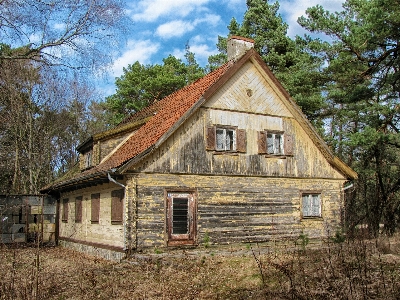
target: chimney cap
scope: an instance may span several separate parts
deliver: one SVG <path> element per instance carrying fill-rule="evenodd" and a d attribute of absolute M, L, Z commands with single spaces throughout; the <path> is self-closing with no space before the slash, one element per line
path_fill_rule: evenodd
<path fill-rule="evenodd" d="M 232 35 L 234 36 L 230 36 L 228 39 L 228 41 L 232 39 L 242 40 L 253 44 L 256 42 L 252 39 L 240 36 Z"/>

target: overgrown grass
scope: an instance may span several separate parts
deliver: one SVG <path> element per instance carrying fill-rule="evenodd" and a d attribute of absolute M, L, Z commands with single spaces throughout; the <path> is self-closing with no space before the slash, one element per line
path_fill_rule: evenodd
<path fill-rule="evenodd" d="M 0 250 L 0 262 L 2 266 L 2 278 L 0 288 L 0 299 L 398 299 L 400 292 L 400 253 L 396 241 L 354 240 L 341 243 L 329 241 L 318 250 L 309 245 L 294 247 L 283 247 L 251 244 L 251 247 L 243 245 L 241 252 L 230 253 L 213 248 L 197 252 L 174 252 L 169 254 L 151 254 L 117 263 L 83 255 L 71 250 L 60 248 L 40 248 L 40 257 L 39 272 L 37 272 L 36 249 L 19 247 L 9 248 L 3 246 Z M 38 289 L 36 293 L 36 278 L 38 283 Z"/>

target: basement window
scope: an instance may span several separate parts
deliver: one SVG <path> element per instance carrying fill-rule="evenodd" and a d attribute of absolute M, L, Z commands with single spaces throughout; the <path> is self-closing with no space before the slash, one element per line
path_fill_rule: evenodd
<path fill-rule="evenodd" d="M 207 128 L 206 147 L 207 150 L 213 150 L 219 152 L 246 152 L 246 131 L 243 129 L 238 129 L 237 127 L 216 125 Z"/>
<path fill-rule="evenodd" d="M 318 218 L 322 217 L 322 215 L 321 194 L 317 193 L 306 193 L 302 194 L 302 217 L 305 218 Z"/>

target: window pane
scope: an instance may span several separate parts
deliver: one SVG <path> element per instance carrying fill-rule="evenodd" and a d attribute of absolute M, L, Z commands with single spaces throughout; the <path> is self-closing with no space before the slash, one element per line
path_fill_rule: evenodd
<path fill-rule="evenodd" d="M 275 146 L 275 154 L 283 154 L 283 142 L 282 135 L 278 134 L 275 134 L 275 142 L 274 140 Z"/>
<path fill-rule="evenodd" d="M 228 130 L 227 128 L 226 133 L 226 150 L 235 150 L 235 144 L 234 146 L 235 140 L 235 135 L 233 130 Z"/>
<path fill-rule="evenodd" d="M 267 133 L 267 153 L 270 154 L 274 154 L 274 136 L 273 134 Z"/>
<path fill-rule="evenodd" d="M 312 215 L 315 216 L 320 216 L 320 199 L 319 195 L 315 195 L 317 194 L 313 195 L 312 196 Z"/>
<path fill-rule="evenodd" d="M 225 150 L 225 130 L 223 129 L 217 129 L 216 132 L 216 149 L 219 150 Z"/>
<path fill-rule="evenodd" d="M 302 203 L 303 207 L 303 216 L 306 217 L 311 215 L 310 212 L 311 208 L 310 203 L 310 199 L 309 195 L 303 195 Z"/>

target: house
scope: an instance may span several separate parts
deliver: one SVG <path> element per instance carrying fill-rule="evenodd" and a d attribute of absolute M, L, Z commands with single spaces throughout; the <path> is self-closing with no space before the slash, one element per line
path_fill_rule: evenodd
<path fill-rule="evenodd" d="M 344 197 L 344 184 L 357 178 L 357 174 L 333 154 L 254 49 L 252 40 L 234 36 L 227 41 L 229 62 L 209 74 L 158 102 L 128 117 L 114 129 L 95 135 L 79 146 L 80 168 L 42 190 L 59 198 L 59 242 L 63 245 L 108 257 L 121 257 L 126 253 L 154 248 L 197 246 L 206 238 L 212 243 L 221 244 L 296 238 L 302 233 L 312 238 L 323 238 L 335 233 L 340 226 Z"/>

